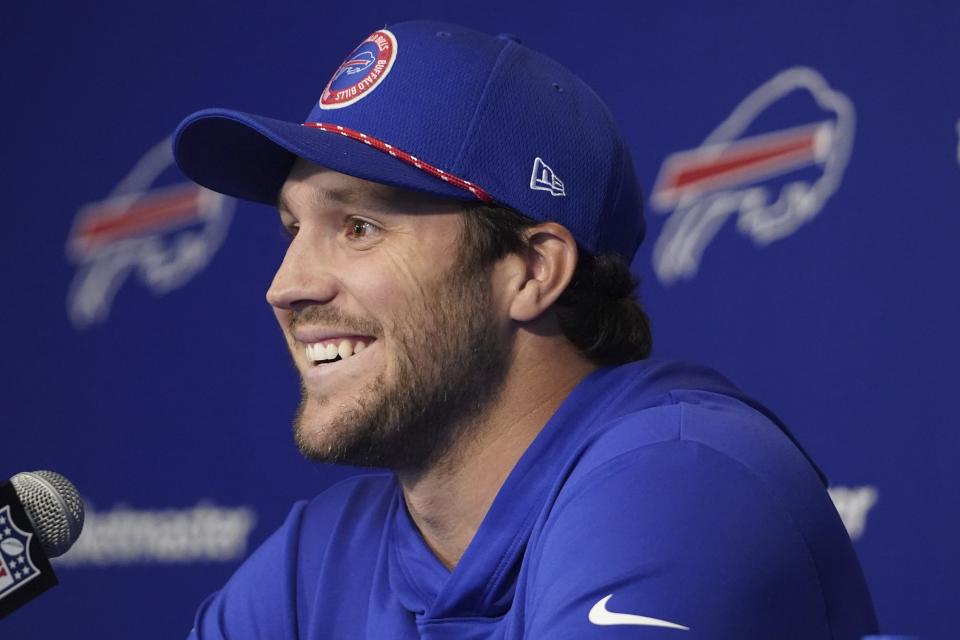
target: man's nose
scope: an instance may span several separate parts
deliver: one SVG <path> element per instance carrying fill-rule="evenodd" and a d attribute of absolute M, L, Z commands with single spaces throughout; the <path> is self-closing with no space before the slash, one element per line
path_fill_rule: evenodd
<path fill-rule="evenodd" d="M 311 246 L 298 235 L 292 240 L 268 290 L 266 296 L 268 303 L 278 309 L 292 309 L 309 304 L 322 304 L 330 302 L 337 294 L 337 280 L 331 272 L 327 263 L 320 254 L 322 250 Z"/>

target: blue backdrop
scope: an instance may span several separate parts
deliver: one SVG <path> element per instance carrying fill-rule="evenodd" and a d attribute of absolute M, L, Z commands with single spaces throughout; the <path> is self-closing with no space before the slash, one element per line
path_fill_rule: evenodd
<path fill-rule="evenodd" d="M 288 428 L 298 395 L 295 375 L 263 295 L 285 246 L 275 216 L 269 209 L 226 199 L 191 187 L 172 165 L 167 138 L 182 115 L 205 106 L 228 106 L 294 120 L 302 119 L 343 57 L 369 32 L 388 23 L 419 17 L 451 20 L 493 33 L 510 32 L 576 71 L 606 99 L 631 145 L 648 195 L 649 235 L 634 264 L 655 328 L 655 355 L 698 360 L 717 367 L 781 415 L 832 479 L 834 498 L 861 556 L 884 630 L 932 639 L 954 637 L 957 624 L 959 430 L 953 410 L 958 350 L 957 239 L 960 235 L 960 8 L 953 2 L 569 2 L 487 0 L 477 5 L 375 0 L 364 3 L 250 2 L 137 4 L 108 0 L 97 3 L 5 3 L 0 9 L 3 231 L 0 423 L 6 448 L 0 475 L 49 467 L 73 479 L 88 502 L 87 529 L 75 549 L 56 564 L 62 585 L 2 622 L 4 638 L 183 637 L 196 607 L 280 521 L 294 500 L 313 495 L 351 470 L 310 465 L 298 456 Z"/>

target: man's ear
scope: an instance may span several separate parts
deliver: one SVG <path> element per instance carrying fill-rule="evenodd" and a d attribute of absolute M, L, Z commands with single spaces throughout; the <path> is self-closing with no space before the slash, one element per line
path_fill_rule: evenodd
<path fill-rule="evenodd" d="M 569 230 L 557 223 L 547 222 L 529 228 L 524 231 L 527 242 L 527 249 L 521 256 L 525 266 L 525 275 L 510 305 L 510 317 L 517 321 L 529 321 L 534 320 L 553 304 L 570 283 L 577 263 L 578 253 L 576 242 Z"/>

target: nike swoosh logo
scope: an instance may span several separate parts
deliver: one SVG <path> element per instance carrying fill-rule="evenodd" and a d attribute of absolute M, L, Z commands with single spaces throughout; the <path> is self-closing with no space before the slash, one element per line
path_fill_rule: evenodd
<path fill-rule="evenodd" d="M 612 612 L 607 609 L 607 604 L 614 594 L 610 594 L 597 602 L 591 609 L 588 616 L 590 622 L 598 626 L 621 625 L 650 626 L 689 631 L 688 627 L 656 618 L 632 614 Z"/>

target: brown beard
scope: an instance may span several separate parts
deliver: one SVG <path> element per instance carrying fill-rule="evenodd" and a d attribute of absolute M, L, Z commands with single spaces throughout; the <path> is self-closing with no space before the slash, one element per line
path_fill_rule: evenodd
<path fill-rule="evenodd" d="M 309 399 L 301 382 L 301 400 L 294 422 L 295 439 L 302 454 L 313 461 L 393 469 L 409 473 L 422 473 L 446 457 L 462 441 L 502 388 L 509 366 L 510 348 L 498 331 L 493 312 L 490 270 L 466 260 L 435 285 L 421 290 L 422 297 L 394 322 L 392 335 L 397 346 L 396 379 L 389 384 L 382 374 L 364 389 L 359 389 L 353 406 L 345 408 L 329 425 L 319 427 L 306 424 L 306 404 L 323 400 Z M 305 309 L 302 314 L 337 314 L 339 326 L 348 327 L 360 334 L 377 335 L 380 329 L 324 308 Z"/>

